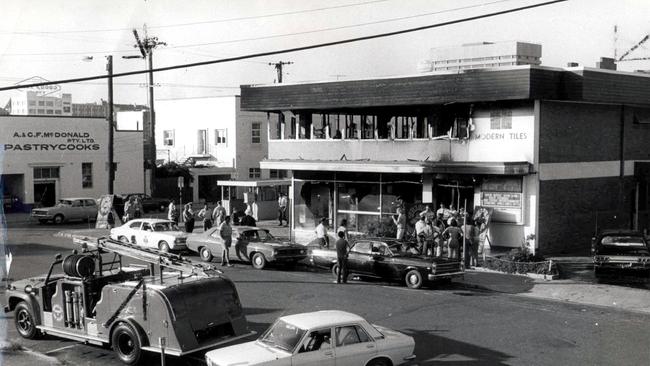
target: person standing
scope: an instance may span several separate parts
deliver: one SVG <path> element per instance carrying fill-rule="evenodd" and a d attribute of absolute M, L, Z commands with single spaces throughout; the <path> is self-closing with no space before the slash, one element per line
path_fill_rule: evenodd
<path fill-rule="evenodd" d="M 464 227 L 464 236 L 468 254 L 464 256 L 467 268 L 474 267 L 478 265 L 478 241 L 474 239 L 476 239 L 477 233 L 477 229 L 472 219 L 467 217 Z"/>
<path fill-rule="evenodd" d="M 232 228 L 230 225 L 230 216 L 225 216 L 223 221 L 220 225 L 218 230 L 221 237 L 223 241 L 223 248 L 222 252 L 221 265 L 224 266 L 232 267 L 229 261 L 229 250 L 231 246 L 232 242 Z"/>
<path fill-rule="evenodd" d="M 401 207 L 397 207 L 397 217 L 393 216 L 391 216 L 391 217 L 397 228 L 396 237 L 396 239 L 400 241 L 404 239 L 404 237 L 406 226 L 406 217 L 404 213 L 404 211 Z"/>
<path fill-rule="evenodd" d="M 425 226 L 423 232 L 424 239 L 421 254 L 427 256 L 431 256 L 433 251 L 433 247 L 435 231 L 433 227 L 432 222 L 426 219 Z"/>
<path fill-rule="evenodd" d="M 175 204 L 174 201 L 171 201 L 168 207 L 168 220 L 172 221 L 178 225 L 179 215 L 178 209 Z"/>
<path fill-rule="evenodd" d="M 135 198 L 134 207 L 134 217 L 137 218 L 141 218 L 144 211 L 142 203 L 142 200 L 140 196 L 136 196 Z"/>
<path fill-rule="evenodd" d="M 328 220 L 327 218 L 322 218 L 319 224 L 316 228 L 316 233 L 318 244 L 319 244 L 321 248 L 328 248 L 329 250 L 329 238 L 327 234 Z"/>
<path fill-rule="evenodd" d="M 192 209 L 192 203 L 187 203 L 184 207 L 183 214 L 183 218 L 185 227 L 185 231 L 188 233 L 192 233 L 194 226 L 195 223 L 194 212 Z"/>
<path fill-rule="evenodd" d="M 211 215 L 211 210 L 210 212 L 207 202 L 203 207 L 198 213 L 198 217 L 203 220 L 203 226 L 204 232 L 211 228 L 212 224 Z"/>
<path fill-rule="evenodd" d="M 134 196 L 130 196 L 124 205 L 124 213 L 123 220 L 125 223 L 135 218 L 135 200 Z"/>
<path fill-rule="evenodd" d="M 286 223 L 288 226 L 288 221 L 286 215 L 288 201 L 286 196 L 283 192 L 279 192 L 278 205 L 278 214 L 279 226 L 283 226 L 283 220 L 287 222 Z"/>
<path fill-rule="evenodd" d="M 349 241 L 349 237 L 347 227 L 347 219 L 342 219 L 340 223 L 340 225 L 337 229 L 337 235 L 338 237 L 338 233 L 343 232 L 344 234 L 344 239 L 347 241 Z"/>
<path fill-rule="evenodd" d="M 337 232 L 338 238 L 335 244 L 337 253 L 337 261 L 339 268 L 337 275 L 337 284 L 347 283 L 348 272 L 347 267 L 347 262 L 349 246 L 348 242 L 345 238 L 345 234 L 342 230 Z"/>
<path fill-rule="evenodd" d="M 459 253 L 459 248 L 463 234 L 462 233 L 462 229 L 458 228 L 456 220 L 452 219 L 449 226 L 443 233 L 443 237 L 447 238 L 448 256 L 451 259 L 458 259 Z"/>
<path fill-rule="evenodd" d="M 415 230 L 418 250 L 421 250 L 423 248 L 425 239 L 425 227 L 426 229 L 425 215 L 421 214 L 420 215 L 419 219 L 416 223 L 415 226 Z"/>
<path fill-rule="evenodd" d="M 214 225 L 219 226 L 222 224 L 227 214 L 225 209 L 222 205 L 222 201 L 217 201 L 217 205 L 214 209 L 212 213 L 212 220 L 214 224 Z"/>
<path fill-rule="evenodd" d="M 256 225 L 256 221 L 254 217 L 252 215 L 250 208 L 246 208 L 245 214 L 241 219 L 240 224 L 243 226 L 251 226 L 255 227 Z"/>

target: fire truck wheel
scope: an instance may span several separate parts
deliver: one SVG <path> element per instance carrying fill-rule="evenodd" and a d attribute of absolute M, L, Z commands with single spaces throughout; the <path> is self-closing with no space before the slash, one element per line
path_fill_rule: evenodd
<path fill-rule="evenodd" d="M 405 278 L 405 282 L 408 287 L 414 289 L 418 289 L 422 287 L 423 282 L 422 275 L 416 270 L 411 270 L 406 274 Z"/>
<path fill-rule="evenodd" d="M 132 326 L 126 323 L 119 323 L 113 331 L 111 339 L 111 344 L 114 351 L 120 360 L 127 365 L 134 365 L 138 363 L 142 355 L 140 340 Z"/>
<path fill-rule="evenodd" d="M 16 328 L 19 333 L 23 338 L 32 339 L 38 338 L 40 333 L 36 327 L 32 310 L 23 300 L 22 302 L 18 303 L 15 309 L 15 324 Z"/>
<path fill-rule="evenodd" d="M 207 247 L 202 247 L 200 250 L 200 256 L 203 261 L 208 262 L 212 261 L 213 257 L 213 256 L 209 248 Z"/>
<path fill-rule="evenodd" d="M 161 241 L 158 246 L 160 251 L 164 253 L 168 253 L 170 249 L 170 248 L 167 242 L 165 241 Z"/>
<path fill-rule="evenodd" d="M 260 270 L 264 268 L 265 267 L 267 262 L 266 259 L 262 253 L 255 253 L 252 257 L 251 262 L 253 267 Z"/>

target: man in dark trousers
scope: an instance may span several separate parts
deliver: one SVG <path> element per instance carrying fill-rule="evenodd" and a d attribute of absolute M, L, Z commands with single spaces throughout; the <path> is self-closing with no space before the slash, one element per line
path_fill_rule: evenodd
<path fill-rule="evenodd" d="M 348 249 L 348 242 L 345 238 L 345 233 L 342 231 L 338 231 L 338 239 L 335 244 L 337 253 L 337 262 L 339 265 L 339 269 L 337 277 L 337 283 L 347 283 L 347 279 L 348 273 L 347 269 Z"/>

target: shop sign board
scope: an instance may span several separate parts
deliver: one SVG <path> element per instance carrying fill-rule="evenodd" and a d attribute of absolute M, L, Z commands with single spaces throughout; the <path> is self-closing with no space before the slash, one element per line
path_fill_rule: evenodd
<path fill-rule="evenodd" d="M 51 84 L 53 85 L 48 85 L 34 86 L 22 88 L 19 90 L 26 91 L 31 91 L 35 92 L 40 96 L 44 96 L 58 92 L 61 90 L 61 86 L 57 84 Z M 23 80 L 14 85 L 25 85 L 43 83 L 50 81 L 38 76 L 35 76 L 30 78 Z"/>

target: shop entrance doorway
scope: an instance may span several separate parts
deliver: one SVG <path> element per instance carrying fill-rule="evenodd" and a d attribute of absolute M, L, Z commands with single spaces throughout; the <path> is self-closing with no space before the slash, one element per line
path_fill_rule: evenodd
<path fill-rule="evenodd" d="M 448 209 L 453 205 L 456 211 L 464 207 L 466 199 L 467 202 L 467 212 L 473 212 L 474 204 L 474 187 L 471 182 L 455 181 L 440 181 L 436 183 L 435 202 L 436 207 L 431 207 L 435 212 L 440 204 L 444 204 Z"/>
<path fill-rule="evenodd" d="M 34 205 L 38 207 L 49 207 L 53 206 L 56 202 L 56 182 L 52 181 L 45 182 L 34 182 Z"/>

